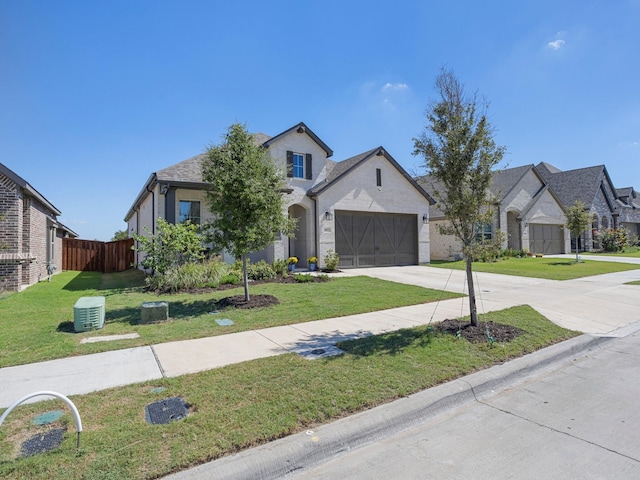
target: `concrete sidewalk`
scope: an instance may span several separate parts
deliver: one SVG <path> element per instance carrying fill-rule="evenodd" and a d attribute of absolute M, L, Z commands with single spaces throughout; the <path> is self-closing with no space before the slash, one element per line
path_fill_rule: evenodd
<path fill-rule="evenodd" d="M 313 357 L 316 350 L 321 349 L 330 352 L 337 342 L 435 322 L 468 314 L 468 299 L 460 298 L 412 306 L 220 336 L 166 343 L 147 347 L 140 347 L 0 369 L 0 408 L 6 408 L 22 396 L 36 391 L 51 390 L 67 395 L 83 394 L 123 385 L 198 372 L 258 358 L 293 352 Z M 528 303 L 560 326 L 587 333 L 605 334 L 640 320 L 640 299 L 637 286 L 626 286 L 625 281 L 640 280 L 640 269 L 577 280 L 559 282 L 539 279 L 480 273 L 476 275 L 479 314 Z M 398 282 L 462 293 L 466 290 L 464 272 L 420 266 L 349 270 L 340 275 L 365 275 Z M 32 401 L 39 401 L 44 397 L 35 397 Z"/>

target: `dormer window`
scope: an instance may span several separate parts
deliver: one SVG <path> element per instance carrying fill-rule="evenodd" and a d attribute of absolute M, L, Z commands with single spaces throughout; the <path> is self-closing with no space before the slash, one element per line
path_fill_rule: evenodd
<path fill-rule="evenodd" d="M 290 151 L 287 151 L 287 177 L 292 178 L 312 180 L 312 155 L 308 153 L 304 154 Z"/>

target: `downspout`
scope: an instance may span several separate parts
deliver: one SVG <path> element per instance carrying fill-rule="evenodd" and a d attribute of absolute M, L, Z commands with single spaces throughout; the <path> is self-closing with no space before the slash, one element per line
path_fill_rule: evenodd
<path fill-rule="evenodd" d="M 156 223 L 155 214 L 155 193 L 153 190 L 149 190 L 149 186 L 147 184 L 146 189 L 152 196 L 152 232 L 151 230 L 152 235 L 155 235 L 155 227 Z"/>
<path fill-rule="evenodd" d="M 320 253 L 320 250 L 318 230 L 319 221 L 318 214 L 318 209 L 317 196 L 312 197 L 314 204 L 314 238 L 315 252 L 312 253 L 317 257 Z"/>

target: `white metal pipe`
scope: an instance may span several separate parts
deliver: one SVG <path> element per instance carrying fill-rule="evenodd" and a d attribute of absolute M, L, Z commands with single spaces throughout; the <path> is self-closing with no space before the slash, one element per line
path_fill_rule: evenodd
<path fill-rule="evenodd" d="M 77 426 L 77 449 L 80 445 L 80 434 L 82 431 L 82 422 L 78 410 L 70 399 L 59 393 L 51 391 L 39 391 L 24 396 L 11 405 L 0 417 L 0 427 L 5 419 L 12 410 L 25 401 L 36 396 L 54 396 L 64 401 L 71 409 L 75 418 Z"/>

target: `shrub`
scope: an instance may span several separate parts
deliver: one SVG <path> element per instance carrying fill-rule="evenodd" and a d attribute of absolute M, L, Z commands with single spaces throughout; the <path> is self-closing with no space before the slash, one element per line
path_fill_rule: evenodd
<path fill-rule="evenodd" d="M 250 263 L 247 264 L 247 274 L 249 279 L 254 280 L 267 280 L 272 279 L 276 277 L 276 272 L 266 261 L 262 260 L 254 264 Z"/>
<path fill-rule="evenodd" d="M 295 276 L 294 274 L 295 281 L 298 283 L 305 283 L 312 282 L 314 281 L 314 277 L 312 275 L 308 274 L 296 274 Z"/>
<path fill-rule="evenodd" d="M 629 238 L 627 230 L 623 228 L 616 229 L 606 229 L 598 234 L 597 238 L 605 252 L 622 252 L 629 244 Z"/>
<path fill-rule="evenodd" d="M 276 259 L 272 264 L 272 268 L 277 275 L 279 275 L 286 276 L 288 271 L 287 262 L 286 260 L 280 259 Z"/>
<path fill-rule="evenodd" d="M 217 287 L 228 270 L 228 266 L 218 259 L 202 262 L 192 262 L 174 266 L 167 269 L 162 273 L 158 273 L 148 276 L 145 281 L 148 288 L 165 292 L 175 292 L 181 290 L 206 287 Z"/>
<path fill-rule="evenodd" d="M 220 285 L 238 285 L 242 283 L 242 274 L 238 274 L 234 272 L 229 272 L 220 279 Z"/>
<path fill-rule="evenodd" d="M 329 271 L 333 271 L 337 268 L 339 261 L 339 256 L 336 252 L 331 249 L 329 249 L 324 259 L 326 268 Z"/>

